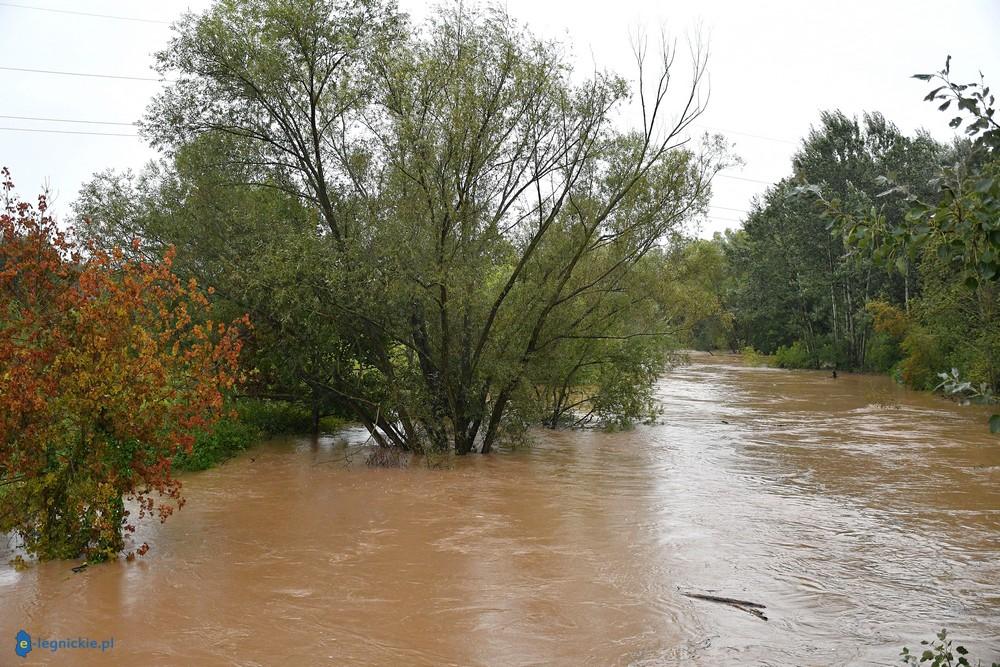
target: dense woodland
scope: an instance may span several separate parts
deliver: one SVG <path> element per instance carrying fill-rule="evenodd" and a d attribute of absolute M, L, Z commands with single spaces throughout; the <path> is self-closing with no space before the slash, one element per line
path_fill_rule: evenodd
<path fill-rule="evenodd" d="M 153 494 L 182 503 L 172 469 L 210 465 L 263 432 L 312 426 L 331 415 L 363 424 L 380 450 L 461 455 L 518 443 L 531 425 L 626 427 L 655 415 L 654 383 L 685 348 L 755 350 L 782 366 L 891 372 L 908 385 L 989 400 L 1000 387 L 1000 166 L 993 97 L 983 83 L 953 84 L 948 70 L 920 77 L 936 85 L 927 99 L 958 113 L 950 125 L 968 129 L 966 138 L 944 146 L 925 134 L 909 137 L 876 112 L 856 118 L 825 111 L 795 155 L 791 174 L 760 197 L 741 229 L 704 241 L 693 236 L 710 200 L 712 177 L 736 160 L 723 137 L 692 138 L 691 124 L 704 111 L 704 52 L 637 42 L 634 76 L 573 72 L 559 45 L 541 41 L 498 9 L 441 8 L 425 25 L 412 25 L 390 2 L 225 2 L 181 20 L 156 66 L 172 82 L 151 103 L 141 129 L 165 157 L 139 173 L 107 171 L 94 176 L 75 203 L 74 230 L 60 230 L 44 208 L 17 200 L 8 177 L 0 238 L 0 404 L 0 530 L 18 532 L 41 557 L 108 558 L 123 549 L 122 532 L 132 529 L 121 498 L 138 499 L 143 512 L 154 511 Z"/>
<path fill-rule="evenodd" d="M 825 112 L 794 155 L 791 174 L 759 198 L 741 228 L 685 247 L 681 261 L 699 265 L 688 278 L 715 303 L 718 310 L 692 324 L 691 343 L 701 349 L 746 349 L 773 356 L 773 362 L 785 368 L 824 368 L 889 373 L 912 388 L 940 389 L 977 398 L 993 397 L 1000 387 L 1000 242 L 998 160 L 999 131 L 994 116 L 994 98 L 984 83 L 958 84 L 951 82 L 949 67 L 935 75 L 917 75 L 936 84 L 926 100 L 952 111 L 950 126 L 967 128 L 966 137 L 944 146 L 923 132 L 908 137 L 878 112 L 852 119 L 837 111 Z"/>

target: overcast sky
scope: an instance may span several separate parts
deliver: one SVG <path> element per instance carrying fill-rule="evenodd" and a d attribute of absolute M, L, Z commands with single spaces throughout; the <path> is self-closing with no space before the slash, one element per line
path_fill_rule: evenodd
<path fill-rule="evenodd" d="M 588 2 L 577 0 L 506 0 L 509 12 L 541 36 L 559 38 L 570 46 L 580 68 L 593 69 L 594 64 L 630 77 L 634 72 L 629 36 L 638 26 L 654 37 L 663 29 L 680 38 L 700 30 L 710 45 L 711 100 L 701 125 L 728 135 L 747 164 L 716 180 L 712 211 L 700 234 L 736 226 L 753 196 L 790 171 L 790 155 L 823 109 L 840 109 L 850 114 L 878 109 L 908 133 L 923 126 L 940 139 L 948 139 L 947 117 L 922 100 L 928 85 L 909 78 L 912 73 L 937 71 L 950 53 L 957 80 L 974 79 L 979 69 L 1000 89 L 1000 0 L 866 2 L 846 0 L 834 3 L 643 0 Z M 21 198 L 30 199 L 45 185 L 54 193 L 57 213 L 65 213 L 81 185 L 96 170 L 140 167 L 155 154 L 135 136 L 97 136 L 72 132 L 135 135 L 132 125 L 160 85 L 154 81 L 19 72 L 1 68 L 22 68 L 131 77 L 153 77 L 150 54 L 167 42 L 170 22 L 187 9 L 199 10 L 211 4 L 202 0 L 149 2 L 56 0 L 21 0 L 11 3 L 0 1 L 0 144 L 0 164 L 11 168 Z M 426 14 L 426 3 L 403 0 L 401 6 L 417 19 Z M 88 121 L 96 124 L 26 120 L 11 116 Z M 133 21 L 61 12 L 80 12 L 146 19 Z"/>

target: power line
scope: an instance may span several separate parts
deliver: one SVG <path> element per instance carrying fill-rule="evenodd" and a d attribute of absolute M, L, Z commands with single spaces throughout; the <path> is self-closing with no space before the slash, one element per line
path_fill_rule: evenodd
<path fill-rule="evenodd" d="M 107 121 L 85 120 L 66 119 L 56 118 L 32 117 L 8 115 L 0 115 L 0 118 L 7 119 L 37 121 L 88 124 L 111 125 L 136 126 L 136 122 L 117 122 Z"/>
<path fill-rule="evenodd" d="M 773 182 L 750 178 L 720 173 L 716 175 L 723 178 L 725 178 L 744 181 L 766 185 L 773 185 Z"/>
<path fill-rule="evenodd" d="M 6 2 L 0 2 L 0 5 L 14 8 L 31 10 L 90 17 L 97 18 L 121 20 L 157 24 L 169 25 L 170 21 L 166 21 L 144 18 L 120 16 L 85 12 L 24 5 Z"/>
<path fill-rule="evenodd" d="M 746 213 L 746 209 L 741 209 L 722 206 L 714 205 L 710 205 L 711 209 L 712 208 L 740 213 Z"/>
<path fill-rule="evenodd" d="M 137 137 L 140 135 L 133 133 L 111 133 L 67 130 L 41 129 L 31 128 L 0 127 L 0 130 L 5 131 L 30 132 L 43 133 L 71 134 L 78 135 L 105 136 L 130 137 Z"/>
<path fill-rule="evenodd" d="M 167 81 L 166 79 L 147 77 L 126 76 L 90 73 L 85 73 L 47 70 L 24 68 L 0 66 L 0 70 L 16 71 L 21 72 L 47 74 L 72 76 L 129 80 L 163 82 Z"/>

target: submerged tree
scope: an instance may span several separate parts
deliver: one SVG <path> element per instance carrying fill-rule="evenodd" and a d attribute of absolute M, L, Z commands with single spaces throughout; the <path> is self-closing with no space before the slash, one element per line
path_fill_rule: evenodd
<path fill-rule="evenodd" d="M 491 450 L 504 433 L 552 412 L 549 398 L 556 387 L 601 385 L 588 408 L 612 421 L 637 419 L 664 353 L 666 311 L 652 301 L 640 274 L 645 256 L 706 206 L 711 178 L 721 166 L 725 147 L 712 141 L 698 154 L 686 147 L 686 131 L 703 109 L 704 53 L 695 48 L 674 119 L 667 118 L 678 75 L 673 47 L 662 50 L 651 78 L 646 45 L 637 43 L 639 129 L 621 131 L 615 121 L 630 99 L 626 80 L 602 72 L 580 81 L 556 45 L 535 39 L 498 9 L 476 12 L 460 7 L 439 11 L 423 29 L 410 29 L 390 3 L 256 0 L 218 3 L 207 13 L 182 19 L 170 47 L 158 56 L 160 70 L 177 81 L 152 104 L 143 127 L 147 136 L 177 159 L 200 143 L 204 159 L 230 187 L 287 194 L 313 214 L 314 228 L 295 234 L 302 256 L 274 259 L 269 277 L 285 287 L 286 343 L 311 351 L 317 362 L 296 367 L 298 379 L 362 421 L 379 444 L 409 449 Z M 184 252 L 183 238 L 213 233 L 213 215 L 172 233 Z M 301 326 L 318 333 L 310 350 L 291 330 Z M 265 283 L 253 301 L 272 318 Z M 99 218 L 107 202 L 97 201 L 87 208 Z M 142 226 L 143 215 L 119 217 Z M 289 225 L 280 214 L 266 224 Z"/>

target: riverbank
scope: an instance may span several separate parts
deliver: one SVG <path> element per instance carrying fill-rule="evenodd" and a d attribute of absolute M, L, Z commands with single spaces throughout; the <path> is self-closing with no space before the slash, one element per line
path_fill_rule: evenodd
<path fill-rule="evenodd" d="M 834 365 L 819 365 L 803 354 L 797 342 L 792 348 L 780 348 L 775 355 L 767 355 L 748 347 L 738 353 L 743 362 L 750 366 L 766 366 L 788 370 L 822 370 L 829 373 L 833 377 L 846 373 L 884 377 L 890 378 L 895 383 L 912 389 L 942 396 L 964 404 L 975 404 L 989 408 L 992 412 L 985 421 L 986 427 L 992 434 L 1000 433 L 1000 416 L 997 412 L 998 397 L 988 388 L 974 386 L 968 382 L 963 382 L 957 369 L 952 369 L 950 374 L 939 373 L 936 377 L 939 382 L 932 386 L 917 386 L 907 385 L 899 368 L 895 366 L 885 371 L 838 368 Z M 736 354 L 723 351 L 716 351 L 708 354 Z"/>

